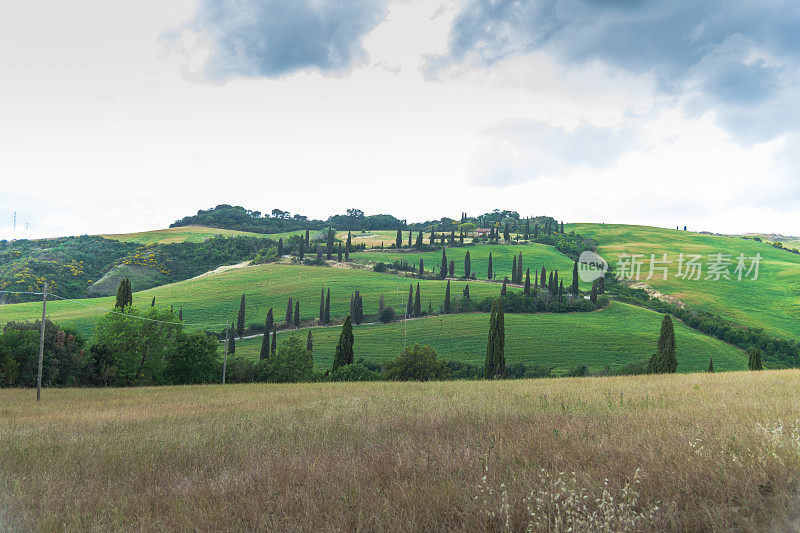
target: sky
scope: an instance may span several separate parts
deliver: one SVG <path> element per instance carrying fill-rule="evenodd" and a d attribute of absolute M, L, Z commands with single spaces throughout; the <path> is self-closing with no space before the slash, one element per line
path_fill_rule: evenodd
<path fill-rule="evenodd" d="M 0 238 L 131 232 L 165 227 L 177 219 L 224 202 L 267 213 L 276 208 L 320 219 L 356 207 L 369 214 L 388 213 L 412 221 L 512 208 L 524 216 L 545 214 L 570 222 L 632 223 L 729 233 L 760 232 L 800 236 L 800 5 L 794 0 L 677 1 L 673 0 L 190 0 L 119 2 L 31 0 L 2 6 L 0 16 Z"/>

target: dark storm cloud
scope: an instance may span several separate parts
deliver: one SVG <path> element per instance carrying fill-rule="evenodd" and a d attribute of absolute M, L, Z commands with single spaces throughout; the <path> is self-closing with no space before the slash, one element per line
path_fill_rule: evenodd
<path fill-rule="evenodd" d="M 623 1 L 601 0 L 467 0 L 451 26 L 447 55 L 431 59 L 427 66 L 430 72 L 453 63 L 469 61 L 490 65 L 508 56 L 541 50 L 551 53 L 567 64 L 579 64 L 599 60 L 630 72 L 653 76 L 658 88 L 665 93 L 687 96 L 689 108 L 699 112 L 714 110 L 722 124 L 739 137 L 751 141 L 765 140 L 795 129 L 800 113 L 796 112 L 800 63 L 800 1 L 786 0 L 756 2 L 749 0 L 727 0 L 723 2 L 708 0 L 631 0 Z"/>
<path fill-rule="evenodd" d="M 326 73 L 335 73 L 346 71 L 367 59 L 367 53 L 362 44 L 362 39 L 386 17 L 388 0 L 202 0 L 197 13 L 186 28 L 200 34 L 210 46 L 210 56 L 205 68 L 205 74 L 211 79 L 227 79 L 233 77 L 280 77 L 300 70 L 311 69 Z"/>

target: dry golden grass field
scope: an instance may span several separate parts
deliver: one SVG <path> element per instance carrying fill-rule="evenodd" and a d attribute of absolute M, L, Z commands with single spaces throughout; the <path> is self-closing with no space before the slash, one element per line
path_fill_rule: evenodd
<path fill-rule="evenodd" d="M 603 530 L 789 530 L 798 525 L 800 466 L 800 370 L 630 377 L 466 382 L 197 386 L 123 389 L 45 390 L 40 406 L 33 403 L 34 391 L 0 389 L 0 530 L 46 531 L 65 530 L 304 530 L 325 531 L 512 530 L 516 531 Z"/>

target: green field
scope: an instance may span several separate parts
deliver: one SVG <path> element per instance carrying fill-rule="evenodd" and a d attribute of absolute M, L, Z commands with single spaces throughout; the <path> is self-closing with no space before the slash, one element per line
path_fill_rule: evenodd
<path fill-rule="evenodd" d="M 533 284 L 534 273 L 540 271 L 543 265 L 549 271 L 557 268 L 567 287 L 571 283 L 572 277 L 573 261 L 550 246 L 534 243 L 521 245 L 511 245 L 501 244 L 493 245 L 485 244 L 470 246 L 447 248 L 447 260 L 455 260 L 455 276 L 464 276 L 464 259 L 466 251 L 470 251 L 471 266 L 478 279 L 487 279 L 488 256 L 491 251 L 493 263 L 493 271 L 495 279 L 503 279 L 504 275 L 510 278 L 514 256 L 523 253 L 523 267 L 531 269 L 531 280 Z M 396 260 L 403 259 L 409 263 L 418 263 L 423 258 L 426 271 L 431 271 L 435 265 L 438 269 L 441 264 L 442 251 L 422 252 L 389 250 L 383 251 L 372 250 L 350 254 L 353 261 L 380 262 L 391 263 Z M 590 288 L 590 284 L 582 284 L 582 288 L 586 289 Z"/>
<path fill-rule="evenodd" d="M 554 374 L 563 373 L 580 365 L 586 365 L 593 371 L 616 367 L 649 357 L 654 352 L 662 315 L 642 308 L 615 302 L 606 309 L 590 313 L 540 314 L 529 315 L 505 314 L 507 365 L 518 362 L 555 368 Z M 432 345 L 442 358 L 478 365 L 484 365 L 489 321 L 489 314 L 477 313 L 434 317 L 384 325 L 355 326 L 355 357 L 382 363 L 398 355 L 406 344 Z M 706 370 L 711 356 L 716 370 L 745 370 L 748 362 L 744 353 L 730 345 L 702 334 L 676 321 L 678 372 L 697 372 Z M 330 370 L 341 327 L 312 328 L 314 343 L 314 362 L 318 370 Z M 236 346 L 236 354 L 258 358 L 262 338 L 241 340 Z M 279 333 L 279 341 L 291 333 Z M 303 330 L 298 333 L 304 339 L 308 332 Z"/>
<path fill-rule="evenodd" d="M 193 242 L 197 243 L 205 241 L 212 237 L 220 235 L 233 236 L 272 237 L 269 235 L 225 229 L 200 226 L 184 226 L 157 230 L 124 234 L 106 234 L 101 236 L 105 238 L 127 242 L 133 242 L 144 245 L 159 244 L 168 244 L 186 242 Z"/>
<path fill-rule="evenodd" d="M 281 264 L 268 264 L 228 270 L 134 293 L 134 306 L 148 306 L 154 296 L 158 306 L 174 305 L 176 309 L 183 308 L 185 323 L 224 323 L 226 319 L 235 320 L 242 293 L 246 296 L 246 323 L 263 323 L 269 307 L 274 307 L 277 320 L 283 320 L 288 297 L 299 298 L 301 305 L 301 318 L 306 319 L 318 317 L 321 288 L 331 288 L 331 317 L 342 317 L 348 313 L 351 294 L 357 289 L 362 292 L 365 314 L 377 313 L 379 295 L 384 294 L 386 305 L 392 306 L 400 313 L 405 310 L 409 284 L 413 281 L 415 288 L 417 280 L 355 269 L 315 267 Z M 74 325 L 87 334 L 97 319 L 113 306 L 113 297 L 83 299 L 79 302 L 101 308 L 103 310 L 88 308 L 72 302 L 55 301 L 48 303 L 48 317 L 58 323 Z M 41 303 L 33 302 L 0 306 L 0 326 L 9 321 L 34 320 L 41 314 Z M 422 280 L 421 285 L 422 306 L 427 310 L 429 301 L 437 311 L 444 298 L 446 282 L 435 280 Z M 499 283 L 469 282 L 472 299 L 478 299 L 488 296 L 499 296 L 500 287 Z M 451 292 L 453 296 L 460 295 L 465 282 L 452 281 Z"/>
<path fill-rule="evenodd" d="M 599 241 L 599 253 L 616 268 L 618 255 L 622 253 L 644 254 L 641 280 L 662 292 L 678 298 L 693 307 L 720 314 L 742 325 L 762 328 L 771 333 L 800 340 L 800 256 L 773 247 L 767 244 L 735 237 L 715 236 L 654 227 L 604 224 L 573 224 L 566 227 Z M 708 254 L 728 254 L 732 256 L 731 280 L 687 280 L 675 278 L 679 253 L 688 254 L 702 254 L 704 267 L 702 278 L 707 276 Z M 750 258 L 760 253 L 761 259 L 758 279 L 737 280 L 733 273 L 740 252 Z M 667 280 L 661 279 L 660 274 L 650 280 L 645 279 L 649 273 L 650 253 L 660 257 L 664 252 L 672 262 Z"/>

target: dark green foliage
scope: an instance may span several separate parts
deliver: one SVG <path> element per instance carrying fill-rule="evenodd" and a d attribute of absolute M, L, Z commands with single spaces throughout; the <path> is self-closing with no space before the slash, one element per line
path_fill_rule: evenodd
<path fill-rule="evenodd" d="M 294 327 L 297 328 L 300 326 L 300 304 L 299 300 L 295 302 L 294 317 Z"/>
<path fill-rule="evenodd" d="M 350 315 L 348 315 L 345 320 L 336 349 L 333 364 L 332 370 L 335 371 L 340 367 L 352 364 L 353 362 L 353 352 L 354 338 L 352 324 L 352 319 Z"/>
<path fill-rule="evenodd" d="M 596 304 L 598 300 L 598 283 L 596 282 L 592 284 L 592 286 L 590 294 L 590 300 L 591 302 Z"/>
<path fill-rule="evenodd" d="M 319 311 L 319 316 L 318 314 L 320 324 L 325 324 L 325 292 L 324 288 L 322 289 L 321 290 L 321 295 Z"/>
<path fill-rule="evenodd" d="M 421 280 L 424 276 L 424 261 L 421 257 L 420 260 L 419 267 L 419 271 L 418 275 Z"/>
<path fill-rule="evenodd" d="M 309 353 L 313 353 L 313 339 L 312 332 L 310 329 L 308 332 L 306 344 L 306 349 Z"/>
<path fill-rule="evenodd" d="M 235 329 L 232 324 L 228 332 L 227 353 L 231 355 L 235 354 L 236 347 L 235 346 Z"/>
<path fill-rule="evenodd" d="M 492 254 L 493 253 L 489 252 L 488 262 L 487 273 L 487 279 L 489 280 L 493 279 L 493 269 Z"/>
<path fill-rule="evenodd" d="M 763 369 L 762 362 L 762 356 L 761 351 L 759 347 L 754 347 L 756 348 L 750 350 L 748 354 L 748 366 L 749 370 L 758 371 Z"/>
<path fill-rule="evenodd" d="M 167 383 L 176 384 L 196 384 L 217 382 L 220 378 L 221 372 L 217 342 L 212 338 L 202 333 L 187 334 L 180 331 L 172 341 L 173 346 L 166 353 L 165 379 Z"/>
<path fill-rule="evenodd" d="M 543 287 L 550 287 L 550 285 L 545 285 L 547 279 L 547 275 L 546 270 L 544 266 L 542 266 L 541 273 L 539 279 L 539 286 Z"/>
<path fill-rule="evenodd" d="M 293 332 L 288 339 L 282 341 L 275 355 L 259 363 L 259 380 L 278 383 L 302 382 L 311 380 L 313 369 L 313 362 L 312 353 L 306 349 L 302 341 L 298 338 L 297 334 Z"/>
<path fill-rule="evenodd" d="M 284 256 L 284 247 L 283 240 L 284 239 L 280 238 L 279 239 L 277 247 L 277 254 L 279 258 Z"/>
<path fill-rule="evenodd" d="M 363 298 L 359 290 L 356 290 L 354 294 L 351 297 L 351 304 L 350 313 L 352 317 L 352 321 L 357 325 L 362 323 L 364 314 L 363 311 Z"/>
<path fill-rule="evenodd" d="M 330 372 L 327 378 L 328 381 L 337 382 L 346 382 L 375 381 L 380 380 L 380 373 L 370 369 L 361 362 L 351 364 L 342 366 Z"/>
<path fill-rule="evenodd" d="M 243 207 L 222 204 L 208 210 L 200 210 L 196 215 L 184 217 L 169 226 L 176 227 L 196 225 L 260 233 L 278 233 L 303 229 L 308 227 L 315 229 L 322 227 L 322 221 L 310 220 L 302 216 L 290 217 L 289 213 L 278 210 L 273 210 L 273 217 L 262 217 L 260 212 L 247 210 Z"/>
<path fill-rule="evenodd" d="M 151 307 L 155 307 L 155 297 L 153 297 L 151 303 Z"/>
<path fill-rule="evenodd" d="M 277 324 L 273 326 L 273 330 L 271 342 L 270 354 L 273 355 L 276 353 L 277 343 Z"/>
<path fill-rule="evenodd" d="M 450 288 L 450 281 L 448 280 L 445 293 L 444 304 L 444 313 L 446 314 L 450 314 L 451 312 Z"/>
<path fill-rule="evenodd" d="M 517 284 L 517 259 L 516 255 L 514 255 L 512 265 L 511 283 L 513 284 Z"/>
<path fill-rule="evenodd" d="M 647 373 L 676 373 L 678 364 L 676 356 L 676 342 L 673 323 L 670 314 L 665 314 L 662 322 L 661 329 L 657 345 L 657 352 L 648 360 L 647 369 Z"/>
<path fill-rule="evenodd" d="M 338 262 L 342 262 L 343 256 L 343 250 L 341 242 L 338 243 L 337 252 L 337 260 Z"/>
<path fill-rule="evenodd" d="M 270 348 L 270 334 L 272 330 L 274 325 L 273 308 L 270 308 L 266 316 L 264 334 L 262 338 L 262 343 L 260 351 L 260 359 L 264 359 L 269 356 Z"/>
<path fill-rule="evenodd" d="M 179 322 L 183 322 L 183 308 L 180 308 L 178 315 L 178 320 Z"/>
<path fill-rule="evenodd" d="M 517 284 L 522 284 L 523 282 L 523 255 L 520 251 L 517 263 L 517 271 L 516 276 L 517 280 Z"/>
<path fill-rule="evenodd" d="M 72 386 L 102 384 L 108 384 L 113 371 L 106 372 L 103 361 L 93 353 L 88 354 L 84 352 L 84 339 L 73 329 L 60 327 L 46 318 L 44 345 L 42 382 L 44 386 Z M 11 386 L 30 387 L 35 386 L 37 370 L 41 320 L 29 322 L 10 322 L 6 324 L 0 337 L 0 386 Z M 113 367 L 113 359 L 108 365 Z"/>
<path fill-rule="evenodd" d="M 578 263 L 576 259 L 573 268 L 573 275 L 572 284 L 570 290 L 573 295 L 576 296 L 579 294 L 579 282 L 578 267 Z"/>
<path fill-rule="evenodd" d="M 450 260 L 449 262 L 448 269 L 448 275 L 451 277 L 453 277 L 455 273 L 455 264 L 454 260 Z"/>
<path fill-rule="evenodd" d="M 485 379 L 506 378 L 505 359 L 505 340 L 504 317 L 502 299 L 493 301 L 490 322 L 485 365 Z"/>
<path fill-rule="evenodd" d="M 399 249 L 402 247 L 402 234 L 401 229 L 397 228 L 396 241 L 396 248 Z"/>
<path fill-rule="evenodd" d="M 463 297 L 468 300 L 470 299 L 469 285 L 467 284 L 466 283 L 462 293 Z"/>
<path fill-rule="evenodd" d="M 505 277 L 502 284 L 500 297 L 501 296 L 502 297 L 506 296 L 507 290 L 507 285 L 508 279 L 509 278 Z"/>
<path fill-rule="evenodd" d="M 448 368 L 444 362 L 437 359 L 436 351 L 428 345 L 422 346 L 416 343 L 404 349 L 401 355 L 385 364 L 384 375 L 387 380 L 400 381 L 424 381 L 446 379 L 448 372 Z"/>
<path fill-rule="evenodd" d="M 413 315 L 414 306 L 413 301 L 413 284 L 410 284 L 406 311 L 406 317 L 409 317 Z"/>
<path fill-rule="evenodd" d="M 348 233 L 346 242 L 345 255 L 345 259 L 349 261 L 349 255 L 352 249 L 352 244 L 351 233 L 349 230 Z"/>
<path fill-rule="evenodd" d="M 507 223 L 506 223 L 504 227 L 503 235 L 506 242 L 510 242 L 511 238 L 510 239 L 509 227 Z"/>
<path fill-rule="evenodd" d="M 417 249 L 421 251 L 423 247 L 423 234 L 421 230 L 420 230 L 417 236 L 416 242 L 415 244 Z"/>
<path fill-rule="evenodd" d="M 443 279 L 446 277 L 448 268 L 448 263 L 446 254 L 446 250 L 444 247 L 442 250 L 442 255 L 439 278 Z"/>
<path fill-rule="evenodd" d="M 115 308 L 123 309 L 127 306 L 132 305 L 132 289 L 130 280 L 126 277 L 127 278 L 122 279 L 119 285 L 116 298 Z"/>
<path fill-rule="evenodd" d="M 240 305 L 237 317 L 236 328 L 236 333 L 239 338 L 243 337 L 244 332 L 245 322 L 245 296 L 243 293 L 240 301 Z"/>
<path fill-rule="evenodd" d="M 421 306 L 421 302 L 420 285 L 421 284 L 417 283 L 416 291 L 414 301 L 414 316 L 418 317 L 422 315 Z"/>
<path fill-rule="evenodd" d="M 330 322 L 330 288 L 328 288 L 327 291 L 325 305 L 325 324 L 329 324 Z"/>
<path fill-rule="evenodd" d="M 709 361 L 709 365 L 707 371 L 707 372 L 712 373 L 714 373 L 713 358 L 712 356 Z"/>
<path fill-rule="evenodd" d="M 287 327 L 291 327 L 293 322 L 293 301 L 292 297 L 289 297 L 287 303 L 284 321 Z"/>
<path fill-rule="evenodd" d="M 378 319 L 383 323 L 388 323 L 393 321 L 396 317 L 396 313 L 394 309 L 390 306 L 385 307 L 379 311 Z"/>
<path fill-rule="evenodd" d="M 471 263 L 470 252 L 467 250 L 465 254 L 464 263 L 464 278 L 466 279 L 470 279 L 472 270 L 471 269 Z"/>
<path fill-rule="evenodd" d="M 408 246 L 409 248 L 412 247 L 412 238 L 413 238 L 412 234 L 412 230 L 409 230 L 408 239 Z"/>
<path fill-rule="evenodd" d="M 326 250 L 326 259 L 331 260 L 332 258 L 334 242 L 334 231 L 330 226 L 327 233 Z"/>
<path fill-rule="evenodd" d="M 530 296 L 531 294 L 530 268 L 526 269 L 526 273 L 523 292 L 525 296 Z"/>

